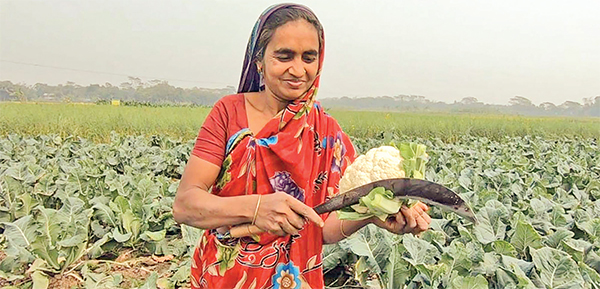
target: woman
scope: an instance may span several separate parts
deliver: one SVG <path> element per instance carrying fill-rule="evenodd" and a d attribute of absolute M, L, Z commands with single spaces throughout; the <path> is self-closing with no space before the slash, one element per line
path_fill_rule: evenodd
<path fill-rule="evenodd" d="M 269 8 L 261 15 L 254 28 L 248 44 L 238 94 L 224 97 L 217 102 L 202 126 L 195 146 L 184 173 L 174 202 L 173 213 L 177 222 L 200 228 L 207 229 L 199 242 L 193 257 L 191 279 L 193 288 L 324 288 L 321 256 L 323 243 L 337 242 L 370 222 L 395 233 L 418 233 L 427 229 L 431 220 L 425 211 L 429 208 L 423 204 L 404 209 L 385 223 L 376 218 L 360 221 L 339 221 L 335 213 L 318 215 L 312 208 L 338 193 L 338 183 L 345 169 L 355 158 L 355 151 L 349 139 L 332 117 L 325 113 L 315 100 L 324 54 L 323 28 L 317 18 L 307 7 L 291 4 L 281 4 Z M 230 227 L 250 222 L 264 231 L 251 237 L 229 238 L 226 233 Z"/>

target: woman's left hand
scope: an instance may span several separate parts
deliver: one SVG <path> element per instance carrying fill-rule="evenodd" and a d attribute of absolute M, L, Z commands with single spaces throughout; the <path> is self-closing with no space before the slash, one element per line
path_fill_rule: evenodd
<path fill-rule="evenodd" d="M 389 216 L 385 222 L 376 217 L 372 217 L 371 222 L 378 226 L 396 234 L 400 234 L 411 233 L 415 235 L 427 230 L 431 222 L 431 218 L 426 211 L 430 209 L 427 205 L 421 202 L 417 202 L 410 208 L 403 205 L 399 212 L 394 215 Z"/>

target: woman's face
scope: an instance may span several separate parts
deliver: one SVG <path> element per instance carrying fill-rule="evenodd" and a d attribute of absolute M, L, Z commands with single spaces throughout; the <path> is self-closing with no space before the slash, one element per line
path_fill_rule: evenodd
<path fill-rule="evenodd" d="M 319 46 L 318 33 L 315 27 L 307 21 L 302 19 L 289 22 L 277 28 L 271 40 L 266 47 L 263 61 L 258 63 L 258 68 L 263 70 L 265 90 L 268 94 L 272 95 L 278 99 L 291 101 L 299 98 L 302 94 L 308 90 L 314 81 L 319 67 Z"/>

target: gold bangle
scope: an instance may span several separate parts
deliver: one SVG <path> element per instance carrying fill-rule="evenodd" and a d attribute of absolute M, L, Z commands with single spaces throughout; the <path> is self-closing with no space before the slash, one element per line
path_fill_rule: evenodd
<path fill-rule="evenodd" d="M 340 220 L 340 231 L 342 236 L 346 238 L 351 237 L 347 235 L 344 232 L 343 225 L 343 221 L 345 220 Z"/>
<path fill-rule="evenodd" d="M 258 198 L 258 199 L 256 207 L 254 214 L 253 220 L 252 221 L 252 225 L 255 225 L 256 220 L 260 204 L 262 194 L 261 196 L 259 193 Z"/>

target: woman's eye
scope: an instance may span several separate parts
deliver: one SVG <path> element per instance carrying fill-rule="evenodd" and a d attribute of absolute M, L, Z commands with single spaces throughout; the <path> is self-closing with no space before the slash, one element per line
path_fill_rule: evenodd
<path fill-rule="evenodd" d="M 303 58 L 304 62 L 309 63 L 311 63 L 315 61 L 316 59 L 316 57 L 314 56 L 306 56 L 304 57 Z"/>
<path fill-rule="evenodd" d="M 289 56 L 277 56 L 276 58 L 280 61 L 285 62 L 289 61 L 293 58 Z"/>

